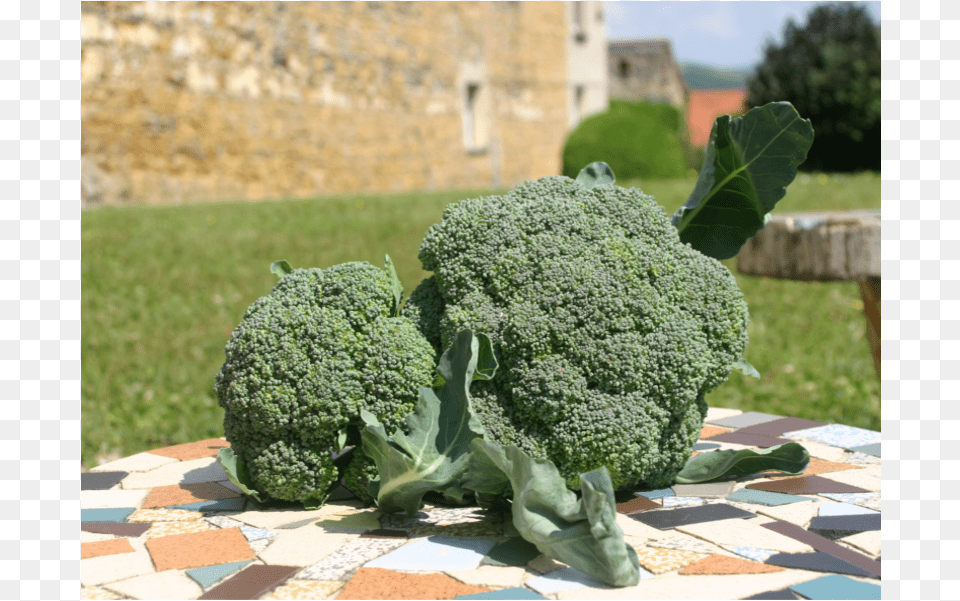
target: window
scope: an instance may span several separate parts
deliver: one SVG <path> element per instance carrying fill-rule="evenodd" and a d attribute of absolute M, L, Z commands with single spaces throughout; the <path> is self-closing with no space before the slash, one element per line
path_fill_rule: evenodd
<path fill-rule="evenodd" d="M 583 111 L 583 102 L 585 91 L 584 85 L 577 85 L 574 89 L 571 122 L 572 120 L 571 126 L 575 126 L 579 122 L 582 117 Z"/>
<path fill-rule="evenodd" d="M 483 100 L 484 95 L 480 84 L 476 82 L 468 82 L 465 88 L 465 99 L 463 119 L 464 143 L 467 149 L 471 151 L 483 151 L 488 143 L 486 116 L 484 111 Z"/>
<path fill-rule="evenodd" d="M 630 67 L 629 63 L 625 60 L 621 59 L 618 66 L 619 74 L 620 78 L 626 79 L 629 75 Z"/>
<path fill-rule="evenodd" d="M 584 43 L 587 38 L 586 32 L 584 28 L 584 11 L 583 2 L 575 1 L 572 4 L 571 28 L 575 41 L 579 43 Z"/>

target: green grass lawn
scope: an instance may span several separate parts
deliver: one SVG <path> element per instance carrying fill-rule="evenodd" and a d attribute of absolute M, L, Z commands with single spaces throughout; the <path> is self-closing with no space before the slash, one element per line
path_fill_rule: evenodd
<path fill-rule="evenodd" d="M 212 393 L 213 378 L 223 361 L 223 347 L 249 304 L 270 291 L 277 279 L 268 269 L 274 260 L 287 259 L 293 267 L 324 267 L 356 259 L 382 265 L 384 254 L 390 254 L 408 293 L 428 273 L 421 271 L 416 253 L 426 229 L 439 219 L 447 203 L 491 192 L 487 191 L 345 196 L 260 203 L 226 203 L 164 207 L 104 208 L 82 213 L 82 464 L 89 469 L 103 455 L 125 456 L 152 448 L 223 435 L 222 413 Z M 855 283 L 804 283 L 736 275 L 751 309 L 750 343 L 746 357 L 762 374 L 759 380 L 736 374 L 707 397 L 711 405 L 792 415 L 879 430 L 879 385 L 870 356 L 858 287 Z M 880 207 L 880 175 L 799 175 L 776 212 Z M 692 179 L 624 183 L 656 196 L 670 214 L 682 205 L 693 186 Z M 735 260 L 725 262 L 735 272 Z"/>

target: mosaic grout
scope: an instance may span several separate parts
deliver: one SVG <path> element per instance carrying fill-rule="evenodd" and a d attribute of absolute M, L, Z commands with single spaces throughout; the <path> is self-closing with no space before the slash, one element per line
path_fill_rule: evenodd
<path fill-rule="evenodd" d="M 158 449 L 111 462 L 81 476 L 81 528 L 85 533 L 81 564 L 82 598 L 149 598 L 151 587 L 177 592 L 178 598 L 359 598 L 390 598 L 395 590 L 417 590 L 435 598 L 627 598 L 628 589 L 610 589 L 568 566 L 551 560 L 523 540 L 505 536 L 502 516 L 471 508 L 425 507 L 415 518 L 385 515 L 343 497 L 317 510 L 262 510 L 227 480 L 214 455 L 228 443 L 221 438 Z M 879 581 L 880 527 L 879 434 L 855 428 L 763 414 L 711 410 L 696 449 L 746 448 L 733 442 L 710 441 L 718 437 L 764 444 L 762 437 L 796 440 L 810 449 L 811 463 L 802 476 L 764 474 L 722 484 L 684 485 L 653 491 L 639 491 L 618 505 L 618 521 L 641 560 L 642 586 L 661 580 L 683 586 L 684 579 L 722 578 L 732 595 L 741 579 L 745 597 L 797 587 L 796 591 L 823 589 L 822 578 L 857 596 Z"/>

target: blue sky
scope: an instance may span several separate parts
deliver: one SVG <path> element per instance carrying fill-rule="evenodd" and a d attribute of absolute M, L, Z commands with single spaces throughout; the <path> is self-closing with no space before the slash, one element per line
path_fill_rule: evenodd
<path fill-rule="evenodd" d="M 753 66 L 762 59 L 765 40 L 770 36 L 780 43 L 787 18 L 791 16 L 800 24 L 804 23 L 807 11 L 819 3 L 806 1 L 728 1 L 724 2 L 696 1 L 604 1 L 609 40 L 641 38 L 671 38 L 675 58 L 681 62 L 697 62 L 726 68 L 744 68 Z M 880 19 L 880 1 L 856 3 L 866 5 L 878 23 Z"/>

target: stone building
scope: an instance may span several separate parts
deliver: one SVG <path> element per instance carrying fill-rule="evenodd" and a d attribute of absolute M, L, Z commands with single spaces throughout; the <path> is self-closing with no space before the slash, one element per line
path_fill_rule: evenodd
<path fill-rule="evenodd" d="M 668 103 L 682 110 L 686 107 L 689 92 L 680 68 L 673 56 L 670 41 L 666 39 L 653 39 L 633 41 L 618 41 L 609 43 L 608 66 L 609 98 L 634 101 L 645 100 L 661 103 Z"/>
<path fill-rule="evenodd" d="M 606 76 L 595 66 L 605 64 L 607 51 L 601 2 L 91 2 L 81 2 L 82 150 L 82 194 L 84 206 L 117 203 L 175 203 L 211 200 L 293 198 L 347 192 L 482 188 L 515 185 L 527 179 L 559 173 L 562 145 L 568 129 L 582 116 L 607 107 Z"/>

